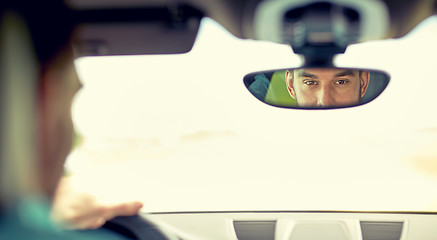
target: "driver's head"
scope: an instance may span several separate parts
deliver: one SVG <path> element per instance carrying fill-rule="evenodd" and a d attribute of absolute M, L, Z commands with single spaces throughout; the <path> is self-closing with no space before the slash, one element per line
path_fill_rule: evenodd
<path fill-rule="evenodd" d="M 59 180 L 63 173 L 65 159 L 70 152 L 73 136 L 73 124 L 71 118 L 71 103 L 76 92 L 80 87 L 74 66 L 73 50 L 71 44 L 74 26 L 72 12 L 62 1 L 54 0 L 50 0 L 22 5 L 15 5 L 16 12 L 23 18 L 31 38 L 37 61 L 38 76 L 36 76 L 38 82 L 37 86 L 36 121 L 37 154 L 36 158 L 38 182 L 43 194 L 50 198 L 54 195 Z"/>
<path fill-rule="evenodd" d="M 287 88 L 291 97 L 296 100 L 298 107 L 318 108 L 331 107 L 350 106 L 359 104 L 361 98 L 365 95 L 369 81 L 369 71 L 362 71 L 350 69 L 326 68 L 304 68 L 286 71 L 286 80 Z"/>

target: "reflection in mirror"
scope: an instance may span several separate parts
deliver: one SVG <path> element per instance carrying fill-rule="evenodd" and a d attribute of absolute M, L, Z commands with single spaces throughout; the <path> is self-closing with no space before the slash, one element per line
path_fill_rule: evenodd
<path fill-rule="evenodd" d="M 386 72 L 364 69 L 338 68 L 298 68 L 296 69 L 287 69 L 250 73 L 244 77 L 244 81 L 245 85 L 252 94 L 261 101 L 274 106 L 289 108 L 302 108 L 306 109 L 323 108 L 335 108 L 348 107 L 360 105 L 367 103 L 378 97 L 388 84 L 390 76 Z"/>

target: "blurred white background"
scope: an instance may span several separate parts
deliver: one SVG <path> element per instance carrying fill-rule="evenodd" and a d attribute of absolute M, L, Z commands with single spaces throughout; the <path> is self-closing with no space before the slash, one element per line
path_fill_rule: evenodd
<path fill-rule="evenodd" d="M 437 87 L 436 67 L 437 59 L 437 18 L 428 19 L 407 36 L 401 39 L 369 42 L 350 46 L 345 55 L 335 59 L 338 66 L 373 68 L 388 71 L 393 79 L 380 97 L 367 105 L 346 109 L 319 111 L 291 110 L 271 107 L 260 102 L 247 91 L 242 80 L 245 74 L 255 71 L 299 66 L 301 59 L 294 54 L 289 46 L 259 41 L 237 39 L 211 19 L 204 19 L 193 50 L 187 54 L 83 58 L 76 61 L 77 68 L 84 87 L 76 98 L 73 108 L 74 123 L 83 141 L 68 158 L 67 168 L 77 176 L 78 184 L 98 194 L 107 201 L 134 200 L 140 198 L 144 203 L 143 211 L 288 210 L 422 211 L 437 211 L 437 115 L 435 94 Z"/>

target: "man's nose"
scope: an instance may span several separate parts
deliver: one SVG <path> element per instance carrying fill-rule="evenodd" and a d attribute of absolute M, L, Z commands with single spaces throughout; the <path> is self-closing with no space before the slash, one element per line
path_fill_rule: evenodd
<path fill-rule="evenodd" d="M 335 99 L 333 91 L 328 86 L 321 88 L 318 94 L 317 105 L 319 107 L 331 107 L 335 106 Z"/>

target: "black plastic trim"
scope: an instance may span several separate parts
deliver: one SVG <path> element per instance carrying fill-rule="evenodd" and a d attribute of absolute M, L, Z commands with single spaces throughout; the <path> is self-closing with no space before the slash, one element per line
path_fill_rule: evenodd
<path fill-rule="evenodd" d="M 403 211 L 329 211 L 319 210 L 321 211 L 314 210 L 308 211 L 302 210 L 296 211 L 290 210 L 286 210 L 268 211 L 270 210 L 252 211 L 249 210 L 245 211 L 190 211 L 170 212 L 172 211 L 166 212 L 141 212 L 144 214 L 158 215 L 173 214 L 217 214 L 240 213 L 295 213 L 310 213 L 308 214 L 317 213 L 336 213 L 357 214 L 398 214 L 421 215 L 437 215 L 437 212 Z"/>

